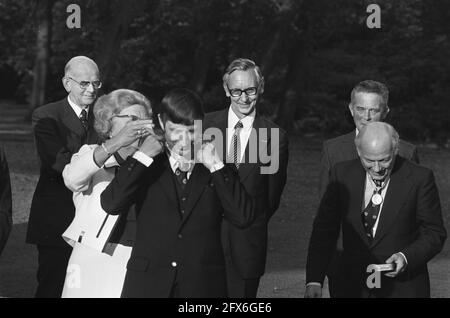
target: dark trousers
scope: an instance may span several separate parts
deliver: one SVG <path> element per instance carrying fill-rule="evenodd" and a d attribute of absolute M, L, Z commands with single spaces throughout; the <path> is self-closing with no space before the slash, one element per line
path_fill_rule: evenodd
<path fill-rule="evenodd" d="M 260 277 L 248 279 L 244 278 L 239 274 L 229 257 L 226 257 L 226 265 L 227 287 L 228 298 L 256 298 L 260 280 Z"/>
<path fill-rule="evenodd" d="M 68 245 L 66 246 L 57 246 L 37 245 L 38 253 L 38 266 L 37 277 L 38 285 L 35 296 L 37 298 L 60 298 L 62 293 L 65 279 L 68 262 L 72 251 L 72 247 Z"/>

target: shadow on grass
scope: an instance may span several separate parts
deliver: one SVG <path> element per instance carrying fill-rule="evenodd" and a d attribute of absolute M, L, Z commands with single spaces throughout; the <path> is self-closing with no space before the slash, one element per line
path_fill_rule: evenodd
<path fill-rule="evenodd" d="M 23 223 L 14 225 L 6 246 L 0 258 L 0 297 L 33 297 L 37 285 L 36 281 L 37 259 L 37 251 L 35 245 L 25 244 L 25 238 L 27 227 L 27 223 Z"/>

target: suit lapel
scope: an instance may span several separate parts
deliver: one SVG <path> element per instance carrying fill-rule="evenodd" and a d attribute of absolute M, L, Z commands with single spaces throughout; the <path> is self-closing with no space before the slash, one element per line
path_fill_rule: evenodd
<path fill-rule="evenodd" d="M 82 139 L 86 137 L 86 132 L 80 120 L 77 116 L 72 108 L 69 104 L 66 98 L 63 106 L 62 109 L 62 117 L 61 119 L 64 124 L 73 132 L 82 138 Z"/>
<path fill-rule="evenodd" d="M 253 123 L 253 128 L 246 146 L 243 161 L 240 165 L 238 170 L 241 182 L 245 180 L 255 168 L 259 167 L 258 163 L 260 162 L 259 153 L 266 153 L 271 139 L 271 134 L 270 129 L 261 119 L 257 114 Z M 264 136 L 261 132 L 261 129 L 265 129 L 267 133 Z M 250 150 L 257 153 L 250 154 Z"/>
<path fill-rule="evenodd" d="M 161 175 L 158 180 L 158 182 L 161 186 L 163 190 L 163 191 L 169 199 L 169 201 L 174 203 L 174 207 L 178 210 L 178 203 L 177 205 L 178 200 L 175 187 L 173 180 L 172 172 L 169 161 L 166 155 L 165 154 L 161 154 L 159 158 L 160 162 L 159 163 L 162 170 L 163 168 L 163 172 Z"/>
<path fill-rule="evenodd" d="M 389 229 L 389 228 L 394 222 L 412 186 L 409 176 L 410 172 L 409 169 L 403 168 L 402 169 L 404 160 L 397 156 L 394 170 L 391 177 L 382 208 L 376 233 L 372 245 L 372 247 L 379 243 L 381 239 L 385 236 Z"/>
<path fill-rule="evenodd" d="M 358 234 L 367 245 L 369 245 L 369 241 L 366 235 L 365 230 L 363 226 L 361 215 L 363 210 L 366 173 L 359 160 L 355 161 L 356 169 L 349 169 L 349 172 L 353 170 L 352 175 L 348 176 L 349 187 L 349 191 L 350 201 L 349 199 L 350 204 L 348 208 L 350 221 L 353 227 Z"/>
<path fill-rule="evenodd" d="M 204 168 L 202 164 L 196 164 L 189 179 L 190 179 L 190 191 L 187 202 L 185 208 L 185 215 L 182 224 L 184 224 L 189 217 L 193 210 L 197 202 L 205 189 L 205 187 L 210 180 L 210 172 L 205 168 Z"/>

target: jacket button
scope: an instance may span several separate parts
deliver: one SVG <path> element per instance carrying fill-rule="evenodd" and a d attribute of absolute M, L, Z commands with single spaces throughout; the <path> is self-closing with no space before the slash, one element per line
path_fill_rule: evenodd
<path fill-rule="evenodd" d="M 183 214 L 185 213 L 185 210 L 182 210 L 180 211 L 182 215 Z"/>
<path fill-rule="evenodd" d="M 173 267 L 177 267 L 177 263 L 176 262 L 172 262 L 171 265 Z"/>
<path fill-rule="evenodd" d="M 186 197 L 182 197 L 181 199 L 182 201 L 186 201 Z"/>
<path fill-rule="evenodd" d="M 181 239 L 183 238 L 182 234 L 178 234 L 178 238 Z"/>

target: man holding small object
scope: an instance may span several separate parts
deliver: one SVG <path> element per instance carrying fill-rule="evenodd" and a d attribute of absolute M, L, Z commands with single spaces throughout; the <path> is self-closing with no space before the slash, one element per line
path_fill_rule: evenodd
<path fill-rule="evenodd" d="M 398 151 L 399 136 L 391 125 L 380 122 L 374 122 L 363 126 L 355 140 L 359 159 L 338 163 L 331 170 L 330 179 L 322 200 L 314 223 L 309 246 L 306 277 L 307 282 L 305 297 L 321 297 L 323 280 L 341 228 L 343 236 L 343 256 L 336 275 L 342 283 L 337 297 L 430 297 L 430 283 L 426 263 L 441 251 L 447 235 L 443 223 L 438 192 L 432 171 L 424 167 L 419 166 L 397 155 Z M 370 289 L 367 283 L 367 267 L 371 265 L 394 264 L 391 272 L 388 267 L 385 275 L 381 275 L 381 283 L 379 287 Z"/>

